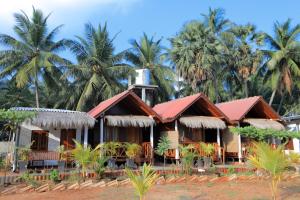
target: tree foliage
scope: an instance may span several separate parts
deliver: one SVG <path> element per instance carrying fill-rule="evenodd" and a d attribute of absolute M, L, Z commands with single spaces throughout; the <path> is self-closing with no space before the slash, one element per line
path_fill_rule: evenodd
<path fill-rule="evenodd" d="M 141 167 L 141 172 L 136 173 L 131 170 L 126 168 L 125 170 L 127 175 L 130 179 L 132 184 L 135 189 L 136 194 L 139 196 L 140 200 L 144 200 L 144 198 L 146 194 L 155 183 L 159 176 L 152 168 L 151 165 L 144 164 L 142 168 Z"/>
<path fill-rule="evenodd" d="M 239 134 L 242 136 L 255 139 L 259 141 L 264 141 L 272 137 L 280 139 L 299 138 L 300 138 L 300 134 L 296 132 L 288 131 L 284 130 L 266 129 L 254 128 L 256 127 L 251 126 L 248 126 L 244 127 L 236 127 L 230 128 L 231 132 L 235 134 Z"/>

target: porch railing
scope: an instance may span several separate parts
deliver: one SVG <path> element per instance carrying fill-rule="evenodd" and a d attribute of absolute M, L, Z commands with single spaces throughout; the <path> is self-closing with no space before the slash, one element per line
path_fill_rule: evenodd
<path fill-rule="evenodd" d="M 196 151 L 197 156 L 202 157 L 209 156 L 201 147 L 199 142 L 182 142 L 181 145 L 186 146 L 192 144 L 194 146 L 194 150 Z M 219 161 L 219 154 L 218 156 L 219 149 L 220 147 L 221 159 L 222 160 L 224 160 L 224 148 L 219 146 L 217 143 L 210 143 L 214 145 L 214 150 L 213 155 L 211 155 L 214 161 Z M 176 149 L 169 149 L 167 155 L 168 158 L 173 158 L 174 160 L 176 153 Z"/>

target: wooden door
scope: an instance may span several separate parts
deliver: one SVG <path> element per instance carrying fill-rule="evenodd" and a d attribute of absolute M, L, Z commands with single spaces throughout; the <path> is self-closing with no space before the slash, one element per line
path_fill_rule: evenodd
<path fill-rule="evenodd" d="M 62 129 L 61 132 L 60 145 L 64 145 L 65 150 L 71 150 L 75 148 L 75 144 L 74 140 L 76 139 L 76 129 Z"/>

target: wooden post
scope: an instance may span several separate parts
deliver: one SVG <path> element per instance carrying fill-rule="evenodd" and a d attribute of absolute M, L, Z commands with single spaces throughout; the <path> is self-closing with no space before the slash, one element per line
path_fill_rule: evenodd
<path fill-rule="evenodd" d="M 84 126 L 84 148 L 87 148 L 88 144 L 88 126 Z"/>
<path fill-rule="evenodd" d="M 104 124 L 103 117 L 101 117 L 100 120 L 100 144 L 103 144 L 104 142 Z"/>
<path fill-rule="evenodd" d="M 151 161 L 152 165 L 153 163 L 154 159 L 153 161 L 154 153 L 154 143 L 153 128 L 153 124 L 151 124 L 150 129 L 150 138 L 151 152 Z"/>
<path fill-rule="evenodd" d="M 178 160 L 180 159 L 179 148 L 178 146 L 175 151 L 175 158 L 177 163 L 179 163 Z M 178 121 L 176 120 L 175 120 L 175 130 L 177 133 L 179 137 L 178 125 Z"/>
<path fill-rule="evenodd" d="M 81 138 L 82 128 L 79 129 L 78 127 L 76 130 L 76 142 L 77 140 L 80 144 L 81 142 Z"/>
<path fill-rule="evenodd" d="M 241 140 L 241 136 L 242 135 L 238 134 L 238 155 L 239 163 L 243 162 L 242 161 L 242 147 Z M 238 127 L 240 127 L 240 123 L 238 123 Z"/>
<path fill-rule="evenodd" d="M 221 144 L 220 131 L 218 127 L 217 130 L 217 137 L 218 151 L 218 157 L 220 161 L 221 159 Z"/>

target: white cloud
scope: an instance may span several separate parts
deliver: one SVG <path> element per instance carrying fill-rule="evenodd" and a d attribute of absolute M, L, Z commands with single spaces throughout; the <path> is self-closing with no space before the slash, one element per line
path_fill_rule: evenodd
<path fill-rule="evenodd" d="M 62 19 L 66 18 L 70 15 L 77 16 L 81 14 L 84 15 L 88 14 L 90 9 L 100 11 L 104 11 L 112 13 L 119 13 L 126 14 L 132 5 L 133 5 L 141 0 L 0 0 L 0 27 L 3 27 L 4 24 L 12 24 L 14 19 L 12 14 L 22 10 L 30 15 L 33 6 L 44 11 L 46 13 L 54 12 L 55 19 Z"/>

